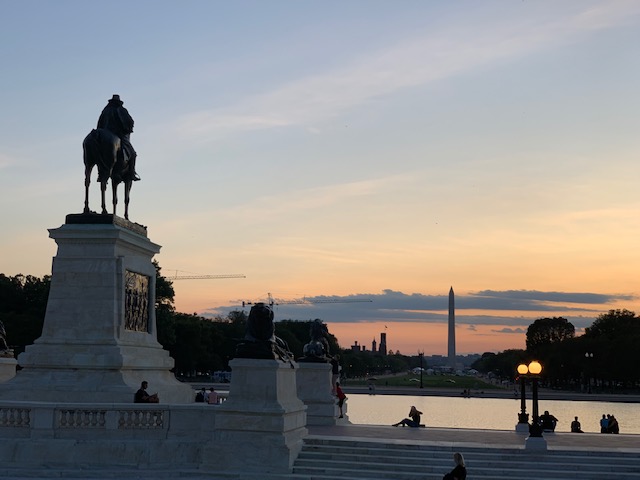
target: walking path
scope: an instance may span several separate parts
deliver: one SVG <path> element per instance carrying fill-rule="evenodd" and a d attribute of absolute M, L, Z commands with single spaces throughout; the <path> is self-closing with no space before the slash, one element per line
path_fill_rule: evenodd
<path fill-rule="evenodd" d="M 362 438 L 368 441 L 378 441 L 382 443 L 397 443 L 409 441 L 416 443 L 451 446 L 456 445 L 479 446 L 489 448 L 498 448 L 524 446 L 528 434 L 521 434 L 514 431 L 458 429 L 430 427 L 422 428 L 363 425 L 338 425 L 334 426 L 312 426 L 308 427 L 310 435 L 344 439 L 349 438 Z M 601 434 L 587 433 L 579 434 L 564 432 L 558 433 L 546 433 L 544 437 L 550 450 L 562 450 L 613 451 L 636 452 L 640 454 L 640 435 L 622 434 Z"/>

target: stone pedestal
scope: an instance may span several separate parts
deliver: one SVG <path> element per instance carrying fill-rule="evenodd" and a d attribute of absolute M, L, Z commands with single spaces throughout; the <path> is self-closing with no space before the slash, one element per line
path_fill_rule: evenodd
<path fill-rule="evenodd" d="M 536 452 L 545 451 L 547 450 L 547 443 L 544 437 L 533 437 L 529 436 L 525 441 L 525 450 L 527 450 Z"/>
<path fill-rule="evenodd" d="M 331 394 L 332 380 L 332 368 L 329 363 L 301 362 L 298 363 L 297 376 L 297 392 L 300 399 L 307 407 L 307 425 L 335 425 L 338 415 L 337 398 Z M 346 415 L 346 402 L 342 409 Z"/>
<path fill-rule="evenodd" d="M 5 382 L 16 376 L 16 372 L 17 362 L 14 358 L 10 357 L 0 357 L 0 383 Z"/>
<path fill-rule="evenodd" d="M 42 335 L 17 358 L 23 369 L 13 379 L 0 385 L 0 399 L 72 402 L 133 402 L 133 396 L 143 380 L 149 381 L 149 393 L 158 393 L 162 403 L 185 403 L 194 401 L 191 386 L 178 382 L 170 371 L 174 364 L 173 360 L 157 341 L 155 314 L 155 269 L 151 259 L 161 248 L 147 239 L 146 228 L 111 215 L 68 215 L 65 225 L 48 231 L 59 247 L 53 260 L 51 284 Z"/>
<path fill-rule="evenodd" d="M 214 468 L 218 471 L 229 471 L 262 473 L 289 473 L 298 454 L 302 447 L 303 438 L 307 435 L 306 422 L 306 408 L 296 393 L 296 364 L 273 360 L 236 358 L 229 363 L 232 369 L 232 380 L 227 401 L 217 407 L 213 440 L 204 453 L 205 469 Z"/>
<path fill-rule="evenodd" d="M 517 423 L 515 429 L 516 432 L 518 433 L 529 434 L 529 424 L 527 423 Z"/>

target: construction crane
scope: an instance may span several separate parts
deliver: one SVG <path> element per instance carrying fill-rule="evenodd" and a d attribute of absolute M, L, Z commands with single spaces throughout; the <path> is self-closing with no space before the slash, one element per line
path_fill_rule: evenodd
<path fill-rule="evenodd" d="M 166 276 L 167 280 L 189 280 L 212 279 L 216 279 L 239 278 L 246 278 L 245 274 L 233 274 L 211 275 L 196 275 L 192 274 L 186 275 L 179 275 L 176 269 L 175 274 Z"/>
<path fill-rule="evenodd" d="M 267 302 L 260 302 L 242 301 L 243 308 L 248 305 L 253 305 L 257 303 L 268 303 L 269 306 L 289 304 L 313 304 L 336 303 L 363 303 L 361 302 L 371 303 L 372 299 L 309 299 L 305 297 L 293 300 L 278 300 L 273 297 L 271 293 L 267 293 Z"/>

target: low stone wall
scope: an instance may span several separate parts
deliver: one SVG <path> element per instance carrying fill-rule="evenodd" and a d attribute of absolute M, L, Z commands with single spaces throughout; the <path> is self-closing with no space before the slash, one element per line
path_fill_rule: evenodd
<path fill-rule="evenodd" d="M 36 402 L 1 402 L 0 407 L 0 461 L 3 465 L 21 467 L 27 465 L 44 467 L 65 465 L 70 466 L 115 466 L 140 468 L 145 466 L 178 465 L 185 467 L 198 468 L 202 463 L 203 448 L 212 442 L 217 406 L 204 404 L 183 405 L 99 404 L 56 404 Z"/>
<path fill-rule="evenodd" d="M 322 425 L 335 424 L 335 403 L 329 392 L 320 399 L 314 399 L 318 391 L 329 391 L 331 370 L 316 365 L 299 368 L 295 362 L 284 362 L 274 359 L 239 359 L 230 362 L 236 379 L 227 395 L 219 392 L 219 404 L 211 405 L 206 403 L 172 404 L 95 403 L 83 402 L 0 400 L 0 463 L 7 468 L 49 468 L 94 469 L 119 468 L 214 471 L 227 475 L 254 474 L 289 474 L 307 435 L 307 406 L 297 395 L 296 380 L 298 368 L 302 371 L 303 395 L 314 412 L 313 420 Z M 318 389 L 308 383 L 319 375 L 322 380 Z"/>

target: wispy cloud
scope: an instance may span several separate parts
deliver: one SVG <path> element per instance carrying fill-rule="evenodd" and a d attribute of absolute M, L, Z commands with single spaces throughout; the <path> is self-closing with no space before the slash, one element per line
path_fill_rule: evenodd
<path fill-rule="evenodd" d="M 568 15 L 557 15 L 538 22 L 523 18 L 518 21 L 488 23 L 483 26 L 474 25 L 474 38 L 468 37 L 468 26 L 461 25 L 440 31 L 432 30 L 422 37 L 410 39 L 385 49 L 354 59 L 352 63 L 326 73 L 297 79 L 261 94 L 251 96 L 236 104 L 223 108 L 196 112 L 183 116 L 174 127 L 180 136 L 205 139 L 230 132 L 298 125 L 306 125 L 324 121 L 375 98 L 392 94 L 400 90 L 424 85 L 512 58 L 518 58 L 538 51 L 578 40 L 582 35 L 621 24 L 640 12 L 638 2 L 611 2 Z"/>
<path fill-rule="evenodd" d="M 515 306 L 518 310 L 527 307 L 532 309 L 541 307 L 545 305 L 549 308 L 554 309 L 558 307 L 555 305 L 548 305 L 557 303 L 570 304 L 578 304 L 605 305 L 617 300 L 628 301 L 634 300 L 636 297 L 632 295 L 619 295 L 588 293 L 558 292 L 547 292 L 528 290 L 513 290 L 501 291 L 486 290 L 475 293 L 472 293 L 466 298 L 464 303 L 468 303 L 475 306 L 486 305 L 485 301 L 490 301 L 493 308 L 502 303 L 504 308 Z"/>
<path fill-rule="evenodd" d="M 518 334 L 522 334 L 526 333 L 526 330 L 522 328 L 512 328 L 504 327 L 506 328 L 498 329 L 493 329 L 492 332 L 497 333 Z"/>
<path fill-rule="evenodd" d="M 341 183 L 306 189 L 298 189 L 286 192 L 280 192 L 255 198 L 249 202 L 236 207 L 226 208 L 223 214 L 234 218 L 256 219 L 261 218 L 272 218 L 320 208 L 331 205 L 342 204 L 350 198 L 366 197 L 389 192 L 402 187 L 412 181 L 411 176 L 406 174 L 398 174 L 385 177 L 375 178 L 360 181 Z"/>

